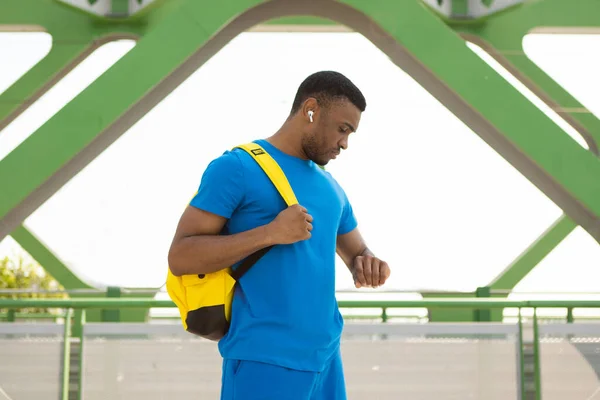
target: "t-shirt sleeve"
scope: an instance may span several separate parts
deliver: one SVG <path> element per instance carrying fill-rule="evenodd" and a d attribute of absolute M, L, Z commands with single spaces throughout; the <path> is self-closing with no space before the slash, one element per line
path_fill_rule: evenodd
<path fill-rule="evenodd" d="M 229 219 L 244 197 L 244 191 L 245 185 L 241 160 L 234 152 L 228 151 L 222 155 L 209 163 L 202 176 L 198 191 L 190 202 L 190 205 L 203 210 Z"/>
<path fill-rule="evenodd" d="M 338 235 L 342 235 L 350 232 L 356 228 L 358 224 L 351 204 L 345 192 L 341 188 L 343 195 L 343 208 L 339 226 L 338 229 Z"/>

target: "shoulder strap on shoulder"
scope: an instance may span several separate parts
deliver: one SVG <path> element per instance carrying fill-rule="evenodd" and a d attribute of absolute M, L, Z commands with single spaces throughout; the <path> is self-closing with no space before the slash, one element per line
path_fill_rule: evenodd
<path fill-rule="evenodd" d="M 298 203 L 294 193 L 286 177 L 281 168 L 273 158 L 259 145 L 255 143 L 248 143 L 235 147 L 245 150 L 260 166 L 272 182 L 288 206 L 290 206 Z M 252 254 L 245 259 L 231 275 L 237 282 L 256 262 L 270 250 L 273 246 L 262 249 Z"/>
<path fill-rule="evenodd" d="M 255 143 L 247 143 L 236 147 L 245 150 L 261 167 L 272 182 L 288 206 L 290 206 L 298 203 L 295 195 L 284 173 L 281 168 L 273 158 L 259 145 Z"/>

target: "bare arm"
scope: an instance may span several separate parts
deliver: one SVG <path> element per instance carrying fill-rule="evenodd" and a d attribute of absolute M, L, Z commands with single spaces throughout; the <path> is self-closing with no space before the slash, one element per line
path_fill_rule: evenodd
<path fill-rule="evenodd" d="M 346 234 L 338 236 L 337 241 L 337 252 L 352 273 L 356 287 L 359 288 L 364 286 L 369 287 L 376 287 L 384 284 L 390 275 L 390 270 L 388 264 L 378 258 L 370 251 L 358 229 L 357 228 Z"/>
<path fill-rule="evenodd" d="M 230 235 L 219 235 L 227 220 L 220 216 L 193 207 L 188 205 L 180 220 L 168 256 L 169 267 L 172 273 L 177 276 L 192 274 L 204 274 L 218 271 L 228 267 L 261 249 L 274 244 L 266 225 L 241 233 Z"/>
<path fill-rule="evenodd" d="M 311 235 L 312 225 L 312 218 L 304 207 L 297 205 L 293 205 L 284 210 L 270 223 L 244 232 L 225 236 L 220 234 L 227 220 L 220 216 L 189 206 L 184 212 L 179 223 L 168 255 L 169 267 L 172 273 L 176 276 L 191 274 L 205 274 L 215 272 L 226 268 L 263 248 L 280 244 L 289 244 L 308 239 Z"/>
<path fill-rule="evenodd" d="M 343 235 L 339 235 L 337 238 L 337 253 L 349 269 L 353 267 L 355 258 L 364 254 L 362 253 L 368 253 L 372 255 L 365 242 L 358 228 L 357 228 Z"/>

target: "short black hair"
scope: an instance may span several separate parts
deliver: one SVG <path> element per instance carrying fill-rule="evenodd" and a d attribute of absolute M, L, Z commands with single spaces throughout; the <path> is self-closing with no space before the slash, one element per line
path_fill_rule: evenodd
<path fill-rule="evenodd" d="M 303 102 L 310 97 L 316 98 L 320 106 L 325 107 L 333 100 L 347 99 L 363 113 L 366 108 L 366 102 L 365 98 L 359 89 L 345 76 L 339 72 L 331 71 L 321 71 L 312 74 L 305 79 L 300 85 L 295 97 L 292 107 L 291 114 L 295 114 L 300 108 Z"/>

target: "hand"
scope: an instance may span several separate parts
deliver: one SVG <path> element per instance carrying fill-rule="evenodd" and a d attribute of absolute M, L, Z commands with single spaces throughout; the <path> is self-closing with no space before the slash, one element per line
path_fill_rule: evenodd
<path fill-rule="evenodd" d="M 375 288 L 384 284 L 389 277 L 391 272 L 387 263 L 371 255 L 365 255 L 361 256 L 357 256 L 354 260 L 353 266 L 351 270 L 356 288 L 367 287 L 371 287 Z"/>
<path fill-rule="evenodd" d="M 268 235 L 275 244 L 291 244 L 303 240 L 309 239 L 311 236 L 313 217 L 309 215 L 304 207 L 296 204 L 291 206 L 280 212 L 276 218 L 271 223 L 267 225 Z"/>

